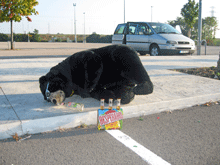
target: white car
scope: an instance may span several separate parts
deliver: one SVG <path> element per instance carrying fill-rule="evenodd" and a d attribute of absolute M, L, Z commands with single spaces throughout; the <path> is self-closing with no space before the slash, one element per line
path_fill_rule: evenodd
<path fill-rule="evenodd" d="M 119 24 L 116 28 L 116 29 L 112 38 L 112 43 L 115 44 L 125 44 L 133 48 L 142 55 L 147 54 L 145 53 L 150 53 L 151 56 L 164 55 L 190 54 L 193 54 L 195 51 L 195 42 L 191 39 L 183 35 L 178 31 L 170 25 L 162 23 L 146 22 L 127 22 L 129 23 Z"/>

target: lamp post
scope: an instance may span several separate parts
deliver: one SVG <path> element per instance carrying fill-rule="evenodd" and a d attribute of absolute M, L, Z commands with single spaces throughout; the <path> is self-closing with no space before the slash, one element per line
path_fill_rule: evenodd
<path fill-rule="evenodd" d="M 153 6 L 151 6 L 151 23 L 152 21 L 152 10 Z"/>
<path fill-rule="evenodd" d="M 125 22 L 125 0 L 124 1 L 124 24 Z"/>
<path fill-rule="evenodd" d="M 75 9 L 76 3 L 73 3 L 74 9 L 74 24 L 75 38 L 75 43 L 77 43 L 76 29 L 76 18 Z"/>
<path fill-rule="evenodd" d="M 85 12 L 83 13 L 84 15 L 84 43 L 86 43 L 85 30 Z"/>
<path fill-rule="evenodd" d="M 199 13 L 198 28 L 198 35 L 197 50 L 197 55 L 201 55 L 201 46 L 202 32 L 202 0 L 199 0 Z"/>

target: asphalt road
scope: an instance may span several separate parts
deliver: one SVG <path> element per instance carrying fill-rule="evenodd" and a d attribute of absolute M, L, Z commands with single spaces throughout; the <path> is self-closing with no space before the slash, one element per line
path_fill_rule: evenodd
<path fill-rule="evenodd" d="M 207 106 L 197 106 L 171 112 L 164 112 L 159 114 L 155 114 L 138 118 L 124 119 L 123 128 L 121 131 L 169 163 L 175 165 L 220 165 L 220 105 L 215 104 L 209 107 Z M 51 164 L 55 165 L 66 164 L 136 164 L 149 164 L 131 150 L 118 141 L 105 131 L 98 131 L 95 126 L 90 126 L 86 128 L 77 128 L 33 135 L 28 139 L 17 142 L 13 139 L 9 139 L 0 141 L 0 165 L 20 165 Z"/>

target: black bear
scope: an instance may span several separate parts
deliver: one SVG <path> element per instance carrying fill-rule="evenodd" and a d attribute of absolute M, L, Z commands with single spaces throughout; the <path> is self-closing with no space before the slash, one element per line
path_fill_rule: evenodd
<path fill-rule="evenodd" d="M 100 100 L 102 97 L 107 102 L 109 98 L 118 99 L 116 98 L 121 98 L 121 103 L 126 104 L 130 102 L 134 99 L 135 95 L 144 95 L 149 94 L 153 92 L 153 85 L 149 77 L 136 52 L 131 48 L 127 46 L 123 45 L 111 45 L 105 47 L 83 51 L 73 54 L 57 65 L 51 68 L 49 72 L 44 76 L 40 77 L 39 82 L 41 91 L 44 97 L 44 99 L 55 104 L 59 104 L 63 102 L 66 97 L 70 97 L 74 94 L 80 95 L 82 98 L 91 97 Z"/>

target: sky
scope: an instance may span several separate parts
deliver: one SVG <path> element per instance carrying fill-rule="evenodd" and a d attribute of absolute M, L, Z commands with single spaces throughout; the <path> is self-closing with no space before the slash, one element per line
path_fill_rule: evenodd
<path fill-rule="evenodd" d="M 73 3 L 77 4 L 75 5 L 76 20 L 76 34 L 84 34 L 84 23 L 85 25 L 85 34 L 92 34 L 94 31 L 98 34 L 113 34 L 117 24 L 124 22 L 124 0 L 38 0 L 39 4 L 35 8 L 39 13 L 39 15 L 34 15 L 30 16 L 33 22 L 28 22 L 24 16 L 22 21 L 18 23 L 14 23 L 14 32 L 17 33 L 33 32 L 36 28 L 40 34 L 55 34 L 59 33 L 68 34 L 74 34 L 74 8 Z M 151 11 L 152 13 L 152 22 L 161 22 L 165 23 L 169 20 L 174 20 L 182 15 L 180 13 L 182 8 L 189 0 L 125 0 L 125 21 L 142 21 L 151 22 Z M 211 16 L 211 11 L 214 10 L 214 16 L 217 17 L 218 23 L 219 24 L 218 28 L 220 29 L 220 1 L 216 0 L 202 0 L 202 18 L 206 17 Z M 0 24 L 0 33 L 10 33 L 10 24 L 5 22 Z M 218 30 L 216 34 L 216 38 L 220 38 L 220 30 Z M 199 3 L 199 0 L 195 1 Z"/>

